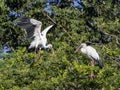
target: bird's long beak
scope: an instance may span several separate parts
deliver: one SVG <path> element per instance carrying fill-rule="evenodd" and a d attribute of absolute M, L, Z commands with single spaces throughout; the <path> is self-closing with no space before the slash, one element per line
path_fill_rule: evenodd
<path fill-rule="evenodd" d="M 81 45 L 79 45 L 74 52 L 74 53 L 78 52 L 81 47 Z"/>
<path fill-rule="evenodd" d="M 51 50 L 52 54 L 54 54 L 54 49 L 52 47 Z"/>

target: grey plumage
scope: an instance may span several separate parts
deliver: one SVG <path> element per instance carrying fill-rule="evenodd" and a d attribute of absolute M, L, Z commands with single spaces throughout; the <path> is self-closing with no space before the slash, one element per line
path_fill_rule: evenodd
<path fill-rule="evenodd" d="M 24 29 L 25 29 L 25 31 L 27 35 L 28 38 L 31 38 L 33 35 L 35 31 L 35 28 L 37 25 L 32 24 L 30 21 L 31 18 L 27 17 L 22 17 L 22 19 L 21 17 L 17 23 L 18 26 Z"/>

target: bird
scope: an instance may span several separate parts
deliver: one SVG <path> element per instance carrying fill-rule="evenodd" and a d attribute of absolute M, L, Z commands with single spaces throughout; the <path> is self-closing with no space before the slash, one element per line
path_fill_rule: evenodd
<path fill-rule="evenodd" d="M 79 46 L 78 47 L 75 52 L 75 53 L 79 51 L 80 48 L 81 50 L 81 52 L 87 55 L 91 60 L 91 66 L 94 67 L 94 61 L 98 63 L 99 67 L 102 69 L 103 68 L 103 64 L 101 59 L 97 51 L 96 52 L 96 48 L 95 50 L 92 46 L 87 46 L 87 44 L 85 43 L 83 43 Z M 93 72 L 92 74 L 91 72 L 91 78 L 95 77 L 94 76 Z"/>
<path fill-rule="evenodd" d="M 52 44 L 47 44 L 47 37 L 46 36 L 48 35 L 46 35 L 49 30 L 54 26 L 54 24 L 49 26 L 42 31 L 41 32 L 42 22 L 32 18 L 26 17 L 22 17 L 20 18 L 19 19 L 16 24 L 21 28 L 23 28 L 25 30 L 25 34 L 26 33 L 28 38 L 32 39 L 33 38 L 32 42 L 31 42 L 29 47 L 28 48 L 28 49 L 35 48 L 35 52 L 37 53 L 38 46 L 40 45 L 40 51 L 41 49 L 41 48 L 46 49 L 47 48 L 51 49 L 52 52 L 54 52 L 54 50 Z"/>

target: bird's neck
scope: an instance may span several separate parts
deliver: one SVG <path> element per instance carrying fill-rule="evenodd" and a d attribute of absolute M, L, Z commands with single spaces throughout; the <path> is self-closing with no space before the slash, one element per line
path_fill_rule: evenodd
<path fill-rule="evenodd" d="M 50 44 L 49 44 L 45 46 L 43 47 L 45 48 L 49 48 L 50 46 Z"/>
<path fill-rule="evenodd" d="M 84 53 L 86 53 L 86 50 L 84 46 L 82 49 L 81 47 L 81 52 Z"/>
<path fill-rule="evenodd" d="M 49 48 L 51 46 L 49 44 L 45 46 L 45 48 Z"/>

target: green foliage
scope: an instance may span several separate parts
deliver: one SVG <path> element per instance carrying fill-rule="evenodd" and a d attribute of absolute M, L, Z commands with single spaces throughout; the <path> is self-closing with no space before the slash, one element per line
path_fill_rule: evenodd
<path fill-rule="evenodd" d="M 55 51 L 54 54 L 51 54 L 50 50 L 43 51 L 42 49 L 37 55 L 33 52 L 28 53 L 26 47 L 29 44 L 30 40 L 23 39 L 25 35 L 25 31 L 14 25 L 14 24 L 17 19 L 13 19 L 9 18 L 9 11 L 12 7 L 8 5 L 6 6 L 7 3 L 15 3 L 16 0 L 7 1 L 1 0 L 0 9 L 1 14 L 0 21 L 1 25 L 0 26 L 0 42 L 2 45 L 7 44 L 15 49 L 11 55 L 5 56 L 5 60 L 0 60 L 0 90 L 64 90 L 62 89 L 69 90 L 116 90 L 120 88 L 120 48 L 119 50 L 120 44 L 120 24 L 119 15 L 116 15 L 116 12 L 119 12 L 120 7 L 116 4 L 112 4 L 112 0 L 104 1 L 104 2 L 96 0 L 88 0 L 83 2 L 84 6 L 84 10 L 80 11 L 74 7 L 71 10 L 69 7 L 59 8 L 55 6 L 52 6 L 53 12 L 56 15 L 51 18 L 57 23 L 56 27 L 49 31 L 48 36 L 48 43 L 52 43 Z M 43 24 L 42 29 L 53 23 L 43 14 L 46 1 L 42 0 L 22 0 L 25 2 L 18 0 L 16 2 L 20 1 L 20 7 L 15 8 L 26 16 L 34 18 L 40 20 Z M 85 55 L 79 52 L 74 54 L 74 52 L 77 46 L 83 42 L 92 43 L 99 53 L 102 59 L 104 64 L 104 68 L 100 69 L 96 64 L 95 68 L 91 67 L 89 58 Z M 89 76 L 94 71 L 96 77 L 92 80 Z M 30 9 L 26 8 L 31 5 Z M 92 13 L 91 11 L 92 8 Z"/>

